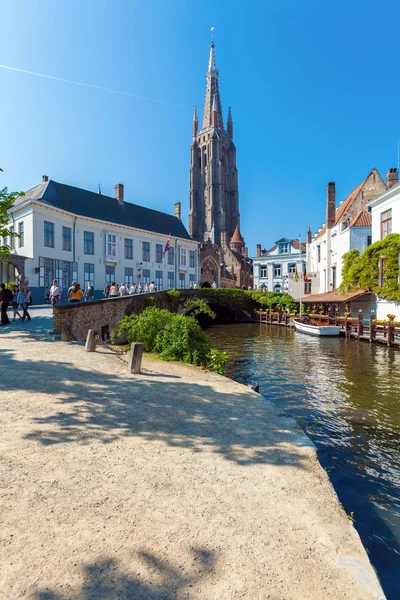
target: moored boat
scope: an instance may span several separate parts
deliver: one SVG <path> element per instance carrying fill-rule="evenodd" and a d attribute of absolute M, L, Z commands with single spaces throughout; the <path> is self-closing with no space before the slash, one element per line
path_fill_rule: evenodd
<path fill-rule="evenodd" d="M 307 322 L 303 319 L 294 318 L 293 321 L 296 331 L 312 335 L 321 336 L 338 336 L 340 332 L 340 327 L 335 325 L 330 325 L 314 324 Z"/>

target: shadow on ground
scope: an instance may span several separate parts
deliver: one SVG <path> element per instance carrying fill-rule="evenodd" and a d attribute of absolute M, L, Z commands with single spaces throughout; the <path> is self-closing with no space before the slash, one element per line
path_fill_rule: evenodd
<path fill-rule="evenodd" d="M 20 398 L 20 390 L 31 404 L 36 393 L 44 392 L 51 395 L 54 401 L 49 408 L 56 408 L 55 413 L 35 418 L 36 428 L 24 437 L 44 445 L 75 443 L 86 444 L 93 440 L 110 443 L 123 436 L 136 436 L 148 441 L 161 441 L 170 446 L 186 447 L 198 452 L 213 451 L 241 465 L 268 463 L 283 465 L 302 465 L 304 455 L 284 445 L 292 443 L 302 445 L 306 437 L 284 419 L 277 418 L 263 398 L 250 392 L 243 386 L 243 392 L 227 393 L 220 392 L 205 384 L 184 382 L 180 379 L 155 380 L 154 376 L 138 378 L 79 369 L 70 363 L 51 361 L 51 353 L 46 361 L 18 361 L 12 351 L 0 350 L 0 389 Z"/>
<path fill-rule="evenodd" d="M 176 594 L 199 584 L 209 575 L 213 573 L 215 566 L 215 553 L 205 549 L 194 548 L 191 552 L 194 567 L 193 574 L 184 575 L 178 568 L 173 566 L 167 561 L 147 552 L 140 552 L 137 557 L 141 565 L 141 571 L 145 570 L 149 575 L 146 582 L 126 573 L 122 572 L 116 560 L 109 558 L 96 563 L 86 564 L 84 568 L 82 589 L 74 592 L 73 599 L 78 600 L 169 600 L 177 599 Z M 72 598 L 70 594 L 57 593 L 50 590 L 43 590 L 36 593 L 35 600 L 66 600 Z"/>

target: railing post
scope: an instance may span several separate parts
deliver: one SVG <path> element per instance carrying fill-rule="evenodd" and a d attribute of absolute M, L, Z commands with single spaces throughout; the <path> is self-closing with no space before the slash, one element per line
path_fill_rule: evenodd
<path fill-rule="evenodd" d="M 387 343 L 389 346 L 393 345 L 394 339 L 394 323 L 393 325 L 394 318 L 392 317 L 388 317 L 388 321 L 387 330 L 388 333 L 387 338 Z"/>

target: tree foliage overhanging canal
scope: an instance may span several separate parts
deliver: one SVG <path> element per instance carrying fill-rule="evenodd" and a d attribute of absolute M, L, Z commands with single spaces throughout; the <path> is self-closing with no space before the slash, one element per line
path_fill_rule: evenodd
<path fill-rule="evenodd" d="M 148 306 L 142 313 L 125 316 L 116 327 L 112 335 L 114 342 L 123 336 L 128 343 L 137 342 L 143 343 L 145 351 L 159 354 L 162 359 L 179 361 L 205 367 L 223 375 L 230 355 L 212 347 L 210 339 L 202 329 L 199 321 L 205 325 L 214 320 L 222 320 L 229 321 L 251 317 L 255 310 L 265 307 L 272 308 L 279 306 L 290 310 L 295 308 L 295 303 L 290 296 L 283 294 L 230 289 L 201 289 L 196 292 L 196 297 L 188 298 L 177 290 L 171 290 L 165 293 L 167 301 L 163 308 L 156 306 L 155 297 L 151 296 L 147 299 Z"/>

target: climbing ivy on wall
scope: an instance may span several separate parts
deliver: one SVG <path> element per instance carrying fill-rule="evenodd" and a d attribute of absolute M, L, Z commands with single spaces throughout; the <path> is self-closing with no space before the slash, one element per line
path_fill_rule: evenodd
<path fill-rule="evenodd" d="M 380 297 L 386 298 L 391 300 L 400 301 L 399 268 L 400 240 L 400 234 L 390 234 L 383 240 L 376 242 L 368 247 L 361 256 L 358 250 L 352 250 L 343 256 L 342 283 L 339 290 L 343 293 L 364 289 L 367 289 L 374 292 Z M 380 277 L 381 261 L 384 256 L 386 258 L 384 279 L 382 287 Z"/>

